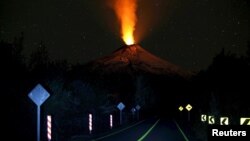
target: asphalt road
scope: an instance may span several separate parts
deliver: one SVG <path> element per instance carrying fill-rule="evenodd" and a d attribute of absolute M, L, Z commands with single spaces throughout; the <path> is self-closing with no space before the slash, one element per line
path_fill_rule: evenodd
<path fill-rule="evenodd" d="M 188 140 L 177 123 L 175 121 L 171 120 L 152 118 L 130 126 L 115 132 L 111 133 L 107 135 L 93 140 L 94 141 L 188 141 Z"/>

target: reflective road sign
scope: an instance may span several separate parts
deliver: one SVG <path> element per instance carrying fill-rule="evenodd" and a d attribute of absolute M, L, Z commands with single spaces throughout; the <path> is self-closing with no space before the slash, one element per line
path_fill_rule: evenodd
<path fill-rule="evenodd" d="M 208 116 L 208 124 L 215 124 L 215 117 L 213 116 Z"/>
<path fill-rule="evenodd" d="M 250 125 L 250 117 L 243 117 L 241 118 L 240 119 L 240 125 Z"/>
<path fill-rule="evenodd" d="M 28 95 L 31 100 L 38 106 L 39 106 L 45 102 L 50 95 L 42 86 L 43 85 L 38 84 L 29 94 L 30 95 Z"/>
<path fill-rule="evenodd" d="M 189 111 L 193 108 L 192 107 L 189 103 L 185 108 Z"/>
<path fill-rule="evenodd" d="M 203 122 L 207 121 L 207 115 L 203 114 L 201 116 L 201 121 Z"/>
<path fill-rule="evenodd" d="M 220 120 L 220 125 L 229 125 L 229 118 L 227 117 L 221 117 Z"/>
<path fill-rule="evenodd" d="M 117 107 L 119 110 L 123 110 L 125 107 L 125 106 L 121 101 L 117 106 Z"/>
<path fill-rule="evenodd" d="M 183 111 L 184 108 L 181 106 L 177 109 L 179 109 L 179 111 Z"/>

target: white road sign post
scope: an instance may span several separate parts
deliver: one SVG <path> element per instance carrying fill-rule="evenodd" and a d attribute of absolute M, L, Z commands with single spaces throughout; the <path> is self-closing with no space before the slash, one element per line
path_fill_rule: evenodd
<path fill-rule="evenodd" d="M 37 105 L 37 141 L 40 141 L 40 107 L 47 99 L 50 95 L 42 86 L 43 85 L 39 84 L 37 85 L 36 86 L 36 87 L 32 89 L 32 91 L 28 94 L 30 95 L 28 95 L 31 100 Z"/>
<path fill-rule="evenodd" d="M 52 126 L 51 120 L 52 121 L 51 115 L 47 115 L 47 137 L 48 141 L 51 141 L 52 137 L 52 128 L 51 130 Z"/>
<path fill-rule="evenodd" d="M 181 111 L 179 113 L 179 117 L 182 118 L 182 112 L 184 109 L 184 107 L 183 106 L 179 106 L 178 110 Z"/>
<path fill-rule="evenodd" d="M 117 106 L 117 107 L 120 111 L 120 126 L 122 123 L 122 111 L 125 107 L 125 106 L 121 101 Z"/>
<path fill-rule="evenodd" d="M 188 112 L 188 121 L 190 121 L 190 112 L 192 108 L 193 107 L 189 104 L 187 104 L 186 107 L 185 107 Z"/>
<path fill-rule="evenodd" d="M 93 129 L 93 127 L 92 124 L 93 126 L 92 122 L 93 122 L 92 118 L 92 114 L 89 114 L 89 131 L 90 135 Z"/>
<path fill-rule="evenodd" d="M 111 130 L 113 126 L 113 116 L 114 115 L 110 114 L 110 126 Z"/>
<path fill-rule="evenodd" d="M 134 108 L 131 109 L 133 120 L 135 119 L 135 115 L 136 109 Z"/>
<path fill-rule="evenodd" d="M 139 120 L 139 112 L 141 108 L 140 105 L 136 105 L 137 115 L 137 120 Z"/>

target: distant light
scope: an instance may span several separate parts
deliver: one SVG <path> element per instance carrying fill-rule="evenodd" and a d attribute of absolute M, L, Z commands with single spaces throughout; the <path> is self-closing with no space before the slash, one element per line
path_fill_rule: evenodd
<path fill-rule="evenodd" d="M 52 123 L 51 125 L 52 118 L 51 120 L 51 115 L 48 115 L 47 118 L 47 135 L 48 141 L 50 141 L 52 138 L 51 133 L 52 135 L 52 129 L 51 131 Z"/>
<path fill-rule="evenodd" d="M 113 124 L 113 117 L 110 113 L 110 127 L 112 130 Z"/>
<path fill-rule="evenodd" d="M 92 127 L 92 114 L 89 114 L 89 130 L 90 134 L 93 128 Z"/>

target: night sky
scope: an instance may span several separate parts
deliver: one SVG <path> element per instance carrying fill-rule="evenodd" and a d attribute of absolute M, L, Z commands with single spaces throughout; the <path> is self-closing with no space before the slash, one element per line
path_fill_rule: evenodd
<path fill-rule="evenodd" d="M 141 34 L 139 44 L 144 48 L 156 55 L 171 62 L 181 66 L 187 69 L 197 70 L 204 69 L 212 62 L 212 58 L 224 48 L 226 52 L 231 52 L 240 55 L 245 55 L 245 53 L 249 39 L 249 4 L 248 0 L 139 0 L 138 11 L 139 18 L 137 32 Z M 84 63 L 108 54 L 124 45 L 119 35 L 118 25 L 113 12 L 105 3 L 104 0 L 0 0 L 0 40 L 11 42 L 15 37 L 19 37 L 23 31 L 24 35 L 24 54 L 27 56 L 38 47 L 40 42 L 43 41 L 49 50 L 52 59 L 65 59 L 72 63 Z"/>

